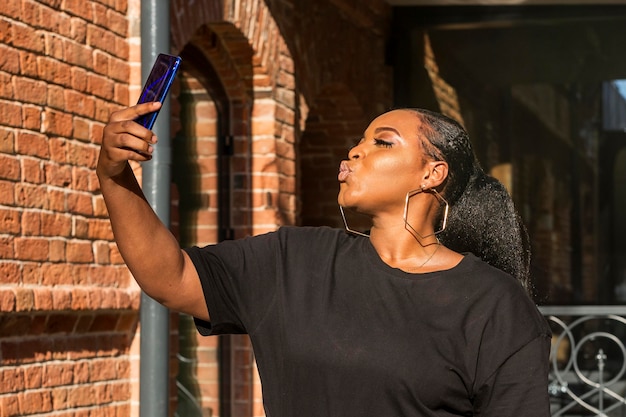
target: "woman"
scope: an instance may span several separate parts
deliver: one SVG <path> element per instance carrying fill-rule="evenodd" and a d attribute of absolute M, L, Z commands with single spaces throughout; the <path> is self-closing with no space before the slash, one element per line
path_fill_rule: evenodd
<path fill-rule="evenodd" d="M 504 188 L 496 181 L 485 176 L 476 162 L 467 135 L 457 123 L 441 115 L 422 110 L 400 109 L 376 117 L 339 168 L 339 207 L 352 209 L 372 218 L 370 234 L 326 228 L 284 227 L 273 233 L 205 247 L 182 250 L 145 201 L 126 160 L 149 160 L 156 137 L 131 120 L 158 108 L 158 104 L 143 104 L 114 113 L 105 130 L 97 172 L 122 257 L 145 292 L 168 307 L 194 316 L 201 334 L 246 333 L 251 337 L 263 387 L 265 411 L 268 416 L 419 416 L 548 417 L 549 413 L 547 382 L 550 330 L 524 290 L 529 265 L 523 230 Z"/>

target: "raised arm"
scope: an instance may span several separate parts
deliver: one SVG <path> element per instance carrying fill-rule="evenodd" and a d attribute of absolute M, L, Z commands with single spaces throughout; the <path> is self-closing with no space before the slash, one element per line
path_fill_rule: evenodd
<path fill-rule="evenodd" d="M 104 129 L 102 143 L 97 168 L 97 174 L 117 245 L 124 260 L 140 287 L 150 296 L 167 307 L 205 320 L 209 318 L 198 274 L 190 259 L 181 249 L 175 238 L 154 212 L 146 200 L 130 166 L 128 161 L 149 161 L 152 157 L 153 147 L 158 139 L 153 133 L 133 121 L 138 116 L 157 110 L 160 103 L 146 103 L 112 113 L 109 122 Z"/>

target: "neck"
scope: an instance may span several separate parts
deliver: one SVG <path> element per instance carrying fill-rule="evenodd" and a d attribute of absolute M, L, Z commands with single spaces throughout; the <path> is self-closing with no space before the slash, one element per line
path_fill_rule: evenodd
<path fill-rule="evenodd" d="M 375 223 L 370 232 L 370 239 L 372 244 L 381 258 L 394 262 L 411 260 L 415 263 L 430 257 L 440 244 L 432 230 L 419 229 L 419 234 L 406 225 L 402 221 L 392 226 L 382 227 Z"/>

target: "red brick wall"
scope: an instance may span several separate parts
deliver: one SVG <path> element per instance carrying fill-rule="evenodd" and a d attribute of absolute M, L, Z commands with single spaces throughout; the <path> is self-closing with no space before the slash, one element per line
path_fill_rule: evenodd
<path fill-rule="evenodd" d="M 116 249 L 94 171 L 102 129 L 112 110 L 135 101 L 140 85 L 139 0 L 80 1 L 36 0 L 5 0 L 0 7 L 0 359 L 2 383 L 0 387 L 0 416 L 12 416 L 51 412 L 55 415 L 138 415 L 138 322 L 139 292 Z M 235 145 L 233 161 L 233 225 L 237 237 L 269 231 L 283 224 L 299 224 L 304 217 L 303 202 L 313 198 L 333 219 L 326 194 L 318 196 L 318 189 L 335 187 L 336 164 L 369 119 L 390 104 L 390 80 L 383 58 L 388 9 L 383 0 L 371 0 L 366 5 L 345 0 L 311 2 L 246 0 L 172 1 L 172 52 L 183 53 L 190 44 L 213 67 L 232 107 L 228 116 Z M 194 144 L 202 179 L 199 195 L 206 205 L 198 208 L 192 224 L 172 223 L 175 233 L 188 233 L 190 245 L 215 242 L 215 190 L 211 98 L 206 98 L 206 86 L 188 72 L 172 96 L 173 134 L 194 132 Z M 231 340 L 233 415 L 263 416 L 258 378 L 248 338 L 239 336 Z M 201 404 L 219 416 L 217 338 L 197 339 L 198 381 L 202 381 Z M 192 107 L 186 107 L 177 97 L 193 90 Z M 172 330 L 172 351 L 177 351 L 177 333 Z M 190 115 L 197 116 L 192 127 L 183 125 Z M 173 187 L 174 209 L 179 191 Z M 330 142 L 331 151 L 319 151 Z M 322 129 L 323 140 L 314 132 Z M 134 165 L 140 179 L 141 167 Z"/>
<path fill-rule="evenodd" d="M 100 415 L 129 415 L 131 370 L 129 359 L 130 347 L 137 324 L 138 293 L 116 249 L 94 171 L 102 128 L 111 110 L 128 102 L 129 59 L 127 2 L 37 1 L 6 0 L 0 6 L 0 358 L 2 384 L 0 388 L 0 415 L 9 417 L 40 413 L 77 416 L 91 414 L 95 405 Z"/>

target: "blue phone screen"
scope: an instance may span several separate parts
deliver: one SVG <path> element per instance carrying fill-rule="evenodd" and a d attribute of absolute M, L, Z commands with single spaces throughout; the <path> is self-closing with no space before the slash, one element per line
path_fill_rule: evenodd
<path fill-rule="evenodd" d="M 180 57 L 164 54 L 159 54 L 145 83 L 138 101 L 138 104 L 146 102 L 158 101 L 163 102 L 168 93 L 179 67 L 181 61 Z M 158 115 L 158 111 L 138 117 L 135 121 L 148 129 L 152 128 Z"/>

